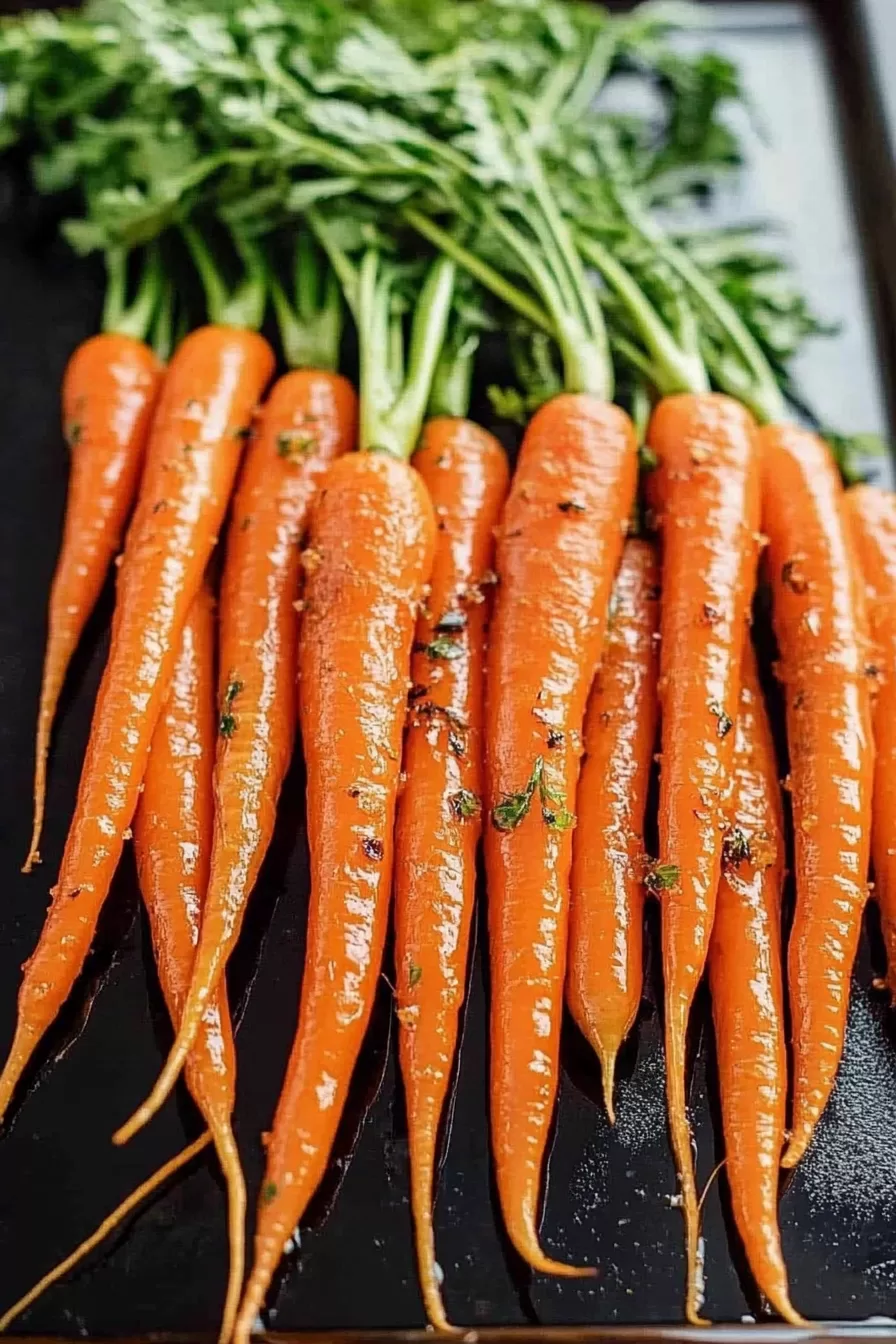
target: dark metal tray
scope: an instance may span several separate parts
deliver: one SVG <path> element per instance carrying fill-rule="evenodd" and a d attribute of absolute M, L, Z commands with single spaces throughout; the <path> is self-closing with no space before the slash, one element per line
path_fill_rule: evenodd
<path fill-rule="evenodd" d="M 710 30 L 688 39 L 721 46 L 738 57 L 760 112 L 764 135 L 749 130 L 751 169 L 742 186 L 723 194 L 717 209 L 725 218 L 773 217 L 786 226 L 803 283 L 823 312 L 844 322 L 840 337 L 814 346 L 798 370 L 804 389 L 827 421 L 851 429 L 887 430 L 885 368 L 892 363 L 896 309 L 893 184 L 883 104 L 896 53 L 870 58 L 871 41 L 892 37 L 895 0 L 859 5 L 830 0 L 816 8 L 786 2 L 712 6 Z M 547 1184 L 544 1239 L 553 1252 L 600 1265 L 598 1278 L 583 1282 L 529 1278 L 502 1240 L 490 1183 L 486 1115 L 486 1036 L 482 919 L 437 1206 L 438 1244 L 449 1313 L 470 1326 L 641 1326 L 680 1322 L 683 1282 L 681 1217 L 670 1201 L 676 1186 L 666 1138 L 655 955 L 638 1026 L 622 1061 L 616 1130 L 610 1131 L 597 1097 L 597 1067 L 572 1029 L 565 1038 L 562 1088 Z M 57 389 L 66 356 L 97 322 L 99 277 L 54 241 L 34 203 L 0 183 L 0 458 L 0 845 L 3 917 L 0 923 L 0 1048 L 10 1039 L 19 966 L 34 944 L 60 856 L 106 644 L 110 595 L 94 620 L 70 681 L 54 753 L 44 867 L 36 877 L 19 876 L 29 825 L 32 740 L 48 587 L 58 545 L 65 487 L 65 453 L 58 427 Z M 197 1132 L 197 1118 L 182 1096 L 124 1151 L 111 1148 L 110 1134 L 146 1093 L 170 1041 L 130 862 L 126 861 L 105 914 L 88 974 L 22 1095 L 0 1144 L 0 1306 L 18 1296 L 141 1179 Z M 871 986 L 874 936 L 865 942 L 856 977 L 847 1050 L 837 1090 L 810 1153 L 783 1195 L 782 1217 L 795 1301 L 810 1317 L 855 1321 L 896 1312 L 896 1043 L 885 1002 Z M 390 992 L 384 982 L 334 1163 L 272 1296 L 267 1321 L 276 1330 L 404 1329 L 424 1323 L 411 1250 L 405 1129 L 390 1026 Z M 227 1254 L 222 1186 L 211 1158 L 198 1164 L 21 1321 L 21 1331 L 80 1336 L 209 1333 L 217 1326 Z M 307 874 L 300 761 L 286 788 L 277 835 L 255 895 L 231 979 L 235 1001 L 247 1003 L 240 1031 L 238 1132 L 253 1199 L 262 1173 L 259 1134 L 269 1124 L 294 1026 L 302 956 Z M 705 1204 L 707 1311 L 712 1318 L 736 1324 L 758 1311 L 729 1220 L 723 1176 L 712 1187 Z M 703 1180 L 720 1157 L 713 1056 L 704 1005 L 697 1015 L 692 1095 Z M 861 1332 L 865 1338 L 889 1332 L 880 1321 Z M 741 1329 L 718 1330 L 717 1338 L 741 1339 Z"/>

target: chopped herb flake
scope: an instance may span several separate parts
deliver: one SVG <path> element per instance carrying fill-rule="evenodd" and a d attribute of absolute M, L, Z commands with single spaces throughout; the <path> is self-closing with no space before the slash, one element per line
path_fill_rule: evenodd
<path fill-rule="evenodd" d="M 723 867 L 729 869 L 737 866 L 743 862 L 750 862 L 752 858 L 750 838 L 740 827 L 734 827 L 725 834 L 723 845 Z"/>
<path fill-rule="evenodd" d="M 733 726 L 733 721 L 729 715 L 727 715 L 718 701 L 709 701 L 708 706 L 709 710 L 717 720 L 717 732 L 719 737 L 724 739 L 730 731 Z"/>
<path fill-rule="evenodd" d="M 318 449 L 318 441 L 316 436 L 303 431 L 284 431 L 277 436 L 277 452 L 280 457 L 286 459 L 295 459 L 307 456 Z"/>
<path fill-rule="evenodd" d="M 413 963 L 409 965 L 409 984 L 410 988 L 415 988 L 420 982 L 422 978 L 422 967 Z"/>
<path fill-rule="evenodd" d="M 657 894 L 661 891 L 675 888 L 678 884 L 680 877 L 680 872 L 678 866 L 670 864 L 662 864 L 656 863 L 649 871 L 645 880 L 645 884 L 652 893 Z"/>
<path fill-rule="evenodd" d="M 427 644 L 415 643 L 415 650 L 424 654 L 431 659 L 452 661 L 463 656 L 464 650 L 462 646 L 454 641 L 449 635 L 442 635 Z"/>
<path fill-rule="evenodd" d="M 574 513 L 583 513 L 587 510 L 585 504 L 580 500 L 572 498 L 563 501 L 558 504 L 559 510 L 565 514 Z"/>
<path fill-rule="evenodd" d="M 80 443 L 82 438 L 83 428 L 80 422 L 76 421 L 72 421 L 67 424 L 64 431 L 64 435 L 67 443 L 70 449 L 76 448 Z"/>
<path fill-rule="evenodd" d="M 362 847 L 366 856 L 370 859 L 377 862 L 382 861 L 384 854 L 384 848 L 382 840 L 374 837 L 365 836 L 362 841 Z"/>
<path fill-rule="evenodd" d="M 244 684 L 239 679 L 231 679 L 227 686 L 225 693 L 219 721 L 219 734 L 226 739 L 233 738 L 237 725 L 236 717 L 232 712 L 232 706 L 235 699 L 244 688 Z"/>
<path fill-rule="evenodd" d="M 524 789 L 519 793 L 507 795 L 492 810 L 491 820 L 496 829 L 503 831 L 510 831 L 516 828 L 529 812 L 532 800 L 539 785 L 543 774 L 543 757 L 537 757 L 531 775 Z"/>
<path fill-rule="evenodd" d="M 640 466 L 643 471 L 648 473 L 656 470 L 659 465 L 659 460 L 657 454 L 648 446 L 644 444 L 639 449 L 638 453 Z"/>
<path fill-rule="evenodd" d="M 460 820 L 466 820 L 471 819 L 479 815 L 481 808 L 480 798 L 473 791 L 462 789 L 451 796 L 450 803 L 454 815 Z"/>
<path fill-rule="evenodd" d="M 278 1187 L 275 1181 L 268 1181 L 264 1183 L 261 1192 L 261 1199 L 264 1204 L 270 1204 L 278 1193 Z"/>

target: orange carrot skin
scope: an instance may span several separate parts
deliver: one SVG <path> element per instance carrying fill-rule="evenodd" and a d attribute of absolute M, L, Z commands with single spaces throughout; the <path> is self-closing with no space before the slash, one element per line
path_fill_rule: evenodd
<path fill-rule="evenodd" d="M 659 660 L 660 565 L 656 549 L 649 540 L 627 540 L 614 594 L 602 656 L 587 707 L 584 734 L 584 756 L 577 796 L 578 827 L 573 838 L 567 1002 L 573 1017 L 601 1060 L 608 1106 L 612 1117 L 612 1081 L 615 1058 L 635 1019 L 640 1002 L 643 979 L 643 920 L 645 867 L 644 820 L 658 721 L 657 689 Z"/>
<path fill-rule="evenodd" d="M 255 1260 L 240 1310 L 235 1339 L 246 1342 L 281 1254 L 324 1173 L 374 1001 L 386 932 L 393 865 L 393 830 L 412 646 L 418 609 L 432 565 L 436 522 L 423 480 L 407 463 L 378 454 L 350 454 L 331 467 L 312 509 L 308 549 L 303 553 L 306 583 L 299 657 L 299 714 L 307 771 L 307 809 L 310 856 L 310 900 L 298 1027 L 272 1129 L 255 1233 Z"/>
<path fill-rule="evenodd" d="M 773 621 L 780 653 L 779 674 L 785 692 L 795 844 L 796 905 L 788 952 L 788 975 L 793 1043 L 793 1110 L 790 1142 L 783 1158 L 784 1166 L 795 1166 L 806 1149 L 830 1094 L 842 1054 L 851 974 L 867 895 L 874 760 L 868 659 L 870 653 L 862 587 L 845 520 L 842 485 L 828 449 L 817 436 L 792 426 L 771 426 L 760 431 L 763 466 L 763 529 L 769 536 L 768 559 L 774 602 Z"/>
<path fill-rule="evenodd" d="M 216 819 L 209 886 L 184 1026 L 195 1034 L 205 1001 L 214 993 L 239 934 L 246 905 L 273 832 L 280 789 L 293 753 L 296 723 L 296 675 L 300 549 L 312 499 L 331 462 L 354 446 L 357 432 L 357 397 L 349 381 L 336 374 L 297 369 L 278 380 L 260 413 L 234 501 L 220 599 L 220 657 L 218 702 L 221 714 L 215 774 Z"/>
<path fill-rule="evenodd" d="M 47 758 L 52 726 L 68 667 L 103 585 L 111 562 L 118 549 L 138 487 L 148 433 L 163 374 L 162 366 L 148 345 L 123 335 L 99 334 L 82 343 L 68 361 L 62 385 L 63 427 L 72 452 L 63 540 L 50 594 L 47 644 L 40 697 L 35 762 L 34 832 L 26 872 L 39 860 L 38 845 L 44 812 Z"/>
<path fill-rule="evenodd" d="M 872 798 L 871 850 L 874 878 L 874 893 L 880 909 L 882 929 L 887 951 L 887 980 L 891 995 L 896 995 L 896 500 L 891 492 L 867 484 L 850 488 L 845 495 L 846 514 L 865 585 L 874 663 L 877 669 L 876 690 L 873 712 L 875 767 Z"/>
<path fill-rule="evenodd" d="M 182 628 L 195 597 L 227 507 L 246 432 L 257 401 L 273 370 L 274 356 L 267 343 L 255 333 L 208 325 L 184 339 L 169 365 L 152 428 L 136 510 L 129 529 L 119 576 L 109 658 L 98 693 L 75 811 L 51 905 L 36 950 L 24 967 L 15 1040 L 0 1082 L 0 1116 L 4 1111 L 21 1071 L 69 993 L 85 959 L 135 811 L 152 738 L 177 657 Z"/>
<path fill-rule="evenodd" d="M 508 489 L 509 475 L 505 453 L 495 438 L 468 420 L 440 417 L 427 423 L 414 463 L 427 486 L 439 521 L 429 596 L 419 618 L 411 670 L 412 690 L 404 752 L 405 783 L 399 800 L 395 840 L 396 991 L 400 1057 L 408 1118 L 412 1199 L 421 1283 L 430 1322 L 442 1329 L 447 1325 L 435 1268 L 432 1210 L 439 1127 L 456 1051 L 459 1015 L 465 993 L 470 931 L 476 884 L 476 853 L 481 832 L 482 726 L 488 598 L 485 586 L 493 564 L 493 532 Z"/>
<path fill-rule="evenodd" d="M 214 601 L 206 587 L 200 590 L 183 629 L 181 647 L 165 705 L 154 734 L 134 823 L 134 848 L 140 887 L 149 917 L 153 949 L 161 987 L 173 1025 L 180 1022 L 189 987 L 209 871 L 214 813 L 212 782 L 216 733 L 214 668 L 216 639 Z M 228 1123 L 234 1100 L 235 1059 L 231 1022 L 225 992 L 220 990 L 204 1015 L 200 1039 L 185 1068 L 188 1086 L 208 1124 L 220 1118 Z"/>
<path fill-rule="evenodd" d="M 747 634 L 759 549 L 760 471 L 755 422 L 740 404 L 721 394 L 672 396 L 659 403 L 650 422 L 647 440 L 659 463 L 648 480 L 649 497 L 661 530 L 663 599 L 661 617 L 660 704 L 662 722 L 659 815 L 659 858 L 672 880 L 661 892 L 668 1114 L 672 1144 L 681 1187 L 686 1227 L 688 1278 L 686 1314 L 692 1323 L 698 1322 L 698 1204 L 686 1096 L 686 1039 L 691 1005 L 705 965 L 714 914 L 731 777 L 742 651 Z"/>
<path fill-rule="evenodd" d="M 804 1324 L 791 1305 L 777 1213 L 779 1166 L 786 1120 L 787 1064 L 784 1031 L 784 994 L 781 901 L 786 851 L 775 751 L 752 646 L 748 643 L 743 658 L 739 713 L 735 729 L 734 790 L 728 856 L 722 871 L 708 961 L 714 1020 L 728 1180 L 734 1217 L 756 1284 L 782 1318 L 796 1325 Z M 741 839 L 749 848 L 745 855 L 733 848 Z"/>
<path fill-rule="evenodd" d="M 491 1130 L 498 1190 L 507 1233 L 519 1253 L 534 1268 L 561 1273 L 580 1273 L 548 1259 L 540 1249 L 536 1230 L 543 1159 L 556 1095 L 567 944 L 568 905 L 574 807 L 586 699 L 599 656 L 608 602 L 635 493 L 637 468 L 635 432 L 626 414 L 589 396 L 563 394 L 540 408 L 528 427 L 497 538 L 496 567 L 499 578 L 489 644 L 485 719 L 487 819 L 484 834 L 488 887 L 491 978 Z M 530 787 L 541 759 L 542 788 L 537 780 L 526 811 L 511 829 L 499 829 L 495 819 L 509 820 L 505 803 Z"/>

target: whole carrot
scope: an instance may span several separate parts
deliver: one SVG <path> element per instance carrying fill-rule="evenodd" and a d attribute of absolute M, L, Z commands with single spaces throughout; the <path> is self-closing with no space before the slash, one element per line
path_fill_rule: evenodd
<path fill-rule="evenodd" d="M 437 1329 L 448 1329 L 436 1269 L 432 1210 L 439 1127 L 457 1047 L 459 1014 L 465 994 L 470 930 L 476 883 L 476 857 L 481 829 L 483 691 L 488 603 L 484 586 L 493 562 L 493 530 L 507 491 L 508 469 L 504 451 L 493 437 L 465 418 L 442 416 L 429 420 L 413 462 L 428 488 L 439 523 L 429 596 L 418 620 L 411 670 L 412 694 L 404 750 L 405 784 L 399 800 L 395 839 L 396 994 L 400 1056 L 408 1121 L 412 1209 L 415 1225 L 418 1266 L 428 1318 Z"/>
<path fill-rule="evenodd" d="M 24 969 L 14 1040 L 0 1080 L 0 1117 L 4 1114 L 18 1079 L 70 991 L 82 967 L 135 812 L 152 739 L 178 653 L 181 632 L 226 511 L 245 436 L 257 402 L 274 366 L 270 346 L 254 332 L 213 324 L 195 331 L 182 342 L 169 366 L 149 442 L 145 470 L 119 573 L 109 657 L 97 698 L 75 811 L 52 901 L 37 947 Z"/>
<path fill-rule="evenodd" d="M 791 1324 L 805 1324 L 790 1302 L 777 1213 L 779 1166 L 786 1120 L 787 1068 L 785 1039 L 781 899 L 786 851 L 775 752 L 751 643 L 744 650 L 739 708 L 735 730 L 734 792 L 708 960 L 728 1178 L 734 1217 L 756 1284 L 778 1313 Z"/>
<path fill-rule="evenodd" d="M 887 979 L 891 995 L 896 994 L 896 499 L 890 491 L 862 484 L 847 490 L 844 499 L 853 543 L 865 583 L 874 662 L 877 670 L 876 693 L 873 712 L 875 766 L 872 796 L 871 852 L 874 880 L 874 895 L 880 908 L 882 929 L 887 952 Z"/>
<path fill-rule="evenodd" d="M 485 724 L 487 824 L 485 831 L 491 970 L 491 1128 L 498 1190 L 508 1235 L 519 1253 L 535 1269 L 564 1274 L 583 1272 L 549 1259 L 541 1250 L 536 1231 L 542 1164 L 558 1082 L 560 1033 L 567 944 L 568 889 L 571 860 L 573 815 L 586 699 L 599 656 L 609 598 L 634 497 L 637 472 L 636 437 L 624 411 L 589 395 L 556 396 L 535 414 L 525 434 L 511 490 L 497 534 L 496 570 L 499 578 L 489 644 Z"/>
<path fill-rule="evenodd" d="M 294 370 L 277 381 L 257 420 L 233 506 L 219 606 L 220 643 L 218 744 L 215 768 L 215 823 L 210 872 L 196 956 L 176 1038 L 164 1068 L 147 1101 L 114 1138 L 124 1143 L 165 1101 L 194 1045 L 209 1003 L 220 985 L 228 959 L 238 939 L 247 903 L 272 836 L 281 786 L 293 753 L 296 723 L 295 691 L 300 550 L 311 502 L 328 466 L 356 443 L 357 397 L 346 379 L 328 370 L 322 358 L 320 368 Z M 330 353 L 334 364 L 338 354 L 338 341 Z"/>
<path fill-rule="evenodd" d="M 616 1057 L 637 1015 L 643 982 L 644 820 L 658 721 L 657 685 L 659 658 L 659 561 L 652 542 L 635 538 L 627 540 L 615 586 L 603 652 L 587 707 L 584 732 L 584 755 L 576 802 L 578 826 L 573 839 L 569 947 L 566 998 L 572 1015 L 600 1059 L 606 1108 L 613 1121 L 613 1085 Z"/>
<path fill-rule="evenodd" d="M 773 621 L 780 653 L 778 670 L 784 688 L 795 843 L 796 904 L 788 951 L 788 975 L 793 1044 L 793 1108 L 790 1139 L 782 1164 L 794 1167 L 805 1151 L 830 1094 L 842 1053 L 851 973 L 867 894 L 874 761 L 864 595 L 846 526 L 842 486 L 828 448 L 816 435 L 791 426 L 768 426 L 760 432 L 763 479 L 763 530 L 769 535 L 768 562 L 773 594 Z"/>
<path fill-rule="evenodd" d="M 647 440 L 658 464 L 649 477 L 649 497 L 658 519 L 662 544 L 662 602 L 660 651 L 661 761 L 659 809 L 659 861 L 652 882 L 661 897 L 668 1114 L 673 1150 L 680 1180 L 687 1239 L 687 1317 L 699 1322 L 699 1213 L 686 1098 L 686 1040 L 691 1005 L 706 962 L 720 874 L 725 816 L 729 796 L 742 654 L 748 628 L 759 546 L 760 470 L 755 424 L 748 410 L 726 396 L 705 394 L 668 397 L 660 402 L 651 419 Z"/>
<path fill-rule="evenodd" d="M 163 993 L 174 1028 L 181 1022 L 195 958 L 209 873 L 214 811 L 212 779 L 217 725 L 215 713 L 215 622 L 213 597 L 204 586 L 193 603 L 184 629 L 166 703 L 155 730 L 134 825 L 134 843 L 139 881 L 149 918 L 153 950 Z M 230 1339 L 243 1280 L 246 1195 L 240 1160 L 230 1123 L 235 1091 L 235 1065 L 233 1035 L 226 994 L 222 986 L 205 1008 L 195 1046 L 186 1064 L 186 1082 L 213 1138 L 227 1186 L 229 1210 L 230 1271 L 220 1340 Z"/>
<path fill-rule="evenodd" d="M 324 1174 L 373 1004 L 386 933 L 393 868 L 393 833 L 412 646 L 418 609 L 432 566 L 436 522 L 424 482 L 407 461 L 417 441 L 451 300 L 455 270 L 442 259 L 433 264 L 422 287 L 412 326 L 408 380 L 385 401 L 383 391 L 401 380 L 393 363 L 388 383 L 381 364 L 397 347 L 391 269 L 370 249 L 356 269 L 340 256 L 341 273 L 352 272 L 347 294 L 354 307 L 361 350 L 361 452 L 341 457 L 331 468 L 313 506 L 304 563 L 306 583 L 299 661 L 299 717 L 306 763 L 310 890 L 305 959 L 297 1032 L 269 1139 L 255 1234 L 255 1256 L 238 1317 L 234 1340 L 246 1344 L 283 1250 Z"/>
<path fill-rule="evenodd" d="M 162 365 L 143 339 L 158 298 L 159 276 L 154 257 L 148 263 L 138 297 L 129 309 L 124 308 L 124 256 L 110 258 L 108 291 L 103 332 L 84 341 L 68 360 L 62 386 L 63 431 L 72 454 L 63 538 L 50 593 L 47 636 L 36 733 L 33 822 L 30 849 L 22 871 L 29 872 L 40 861 L 39 846 L 45 811 L 48 754 L 57 706 L 71 659 L 102 589 L 112 559 L 117 552 L 137 490 L 152 415 L 162 378 Z"/>

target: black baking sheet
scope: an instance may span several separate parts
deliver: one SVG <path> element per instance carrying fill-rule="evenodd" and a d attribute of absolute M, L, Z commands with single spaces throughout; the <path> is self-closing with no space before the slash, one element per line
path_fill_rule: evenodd
<path fill-rule="evenodd" d="M 638 1026 L 621 1062 L 616 1131 L 610 1131 L 597 1097 L 597 1067 L 571 1029 L 565 1039 L 561 1095 L 549 1166 L 543 1236 L 551 1253 L 600 1266 L 593 1282 L 530 1278 L 513 1258 L 499 1230 L 487 1156 L 485 993 L 481 925 L 437 1209 L 438 1248 L 450 1316 L 469 1325 L 673 1324 L 682 1318 L 682 1230 L 665 1130 L 655 955 Z M 33 948 L 63 845 L 106 644 L 108 594 L 80 653 L 66 694 L 53 759 L 44 866 L 31 878 L 18 874 L 29 832 L 32 741 L 48 588 L 60 533 L 67 461 L 58 426 L 58 386 L 67 355 L 98 321 L 99 276 L 53 240 L 43 210 L 5 178 L 0 186 L 0 867 L 0 1048 L 10 1041 L 19 965 Z M 713 7 L 710 31 L 687 38 L 724 48 L 741 63 L 757 110 L 756 124 L 743 126 L 750 148 L 750 172 L 716 202 L 715 218 L 773 218 L 785 227 L 802 282 L 824 314 L 844 323 L 839 337 L 813 345 L 798 367 L 802 389 L 827 423 L 849 429 L 887 430 L 882 354 L 891 346 L 888 255 L 877 184 L 888 170 L 882 104 L 865 61 L 870 43 L 850 4 L 826 5 L 824 29 L 803 5 L 748 3 Z M 85 982 L 21 1095 L 0 1145 L 0 1309 L 21 1293 L 139 1181 L 199 1131 L 191 1106 L 181 1095 L 127 1149 L 113 1150 L 109 1135 L 142 1099 L 162 1062 L 170 1037 L 128 856 L 115 885 Z M 896 1315 L 896 1037 L 882 996 L 871 988 L 870 940 L 859 963 L 841 1079 L 812 1150 L 783 1195 L 782 1218 L 795 1302 L 810 1317 L 850 1320 Z M 424 1324 L 411 1250 L 405 1129 L 385 980 L 334 1164 L 271 1297 L 266 1321 L 275 1330 L 408 1328 Z M 97 1337 L 214 1331 L 222 1298 L 227 1253 L 222 1185 L 207 1157 L 22 1319 L 21 1332 Z M 239 1033 L 238 1134 L 253 1203 L 262 1169 L 259 1134 L 269 1124 L 294 1026 L 308 884 L 300 761 L 286 785 L 277 835 L 253 901 L 231 980 L 235 1000 L 248 1003 Z M 707 1314 L 737 1324 L 759 1309 L 748 1278 L 743 1278 L 721 1178 L 705 1204 Z M 712 1053 L 703 1010 L 698 1014 L 692 1091 L 703 1180 L 720 1157 Z M 856 88 L 873 111 L 867 126 L 856 126 Z"/>

